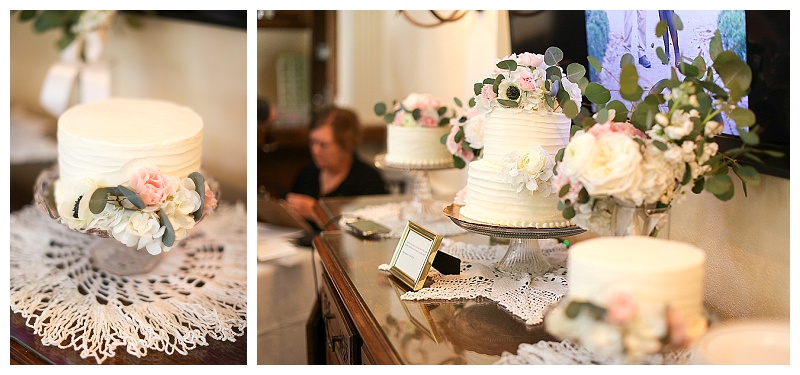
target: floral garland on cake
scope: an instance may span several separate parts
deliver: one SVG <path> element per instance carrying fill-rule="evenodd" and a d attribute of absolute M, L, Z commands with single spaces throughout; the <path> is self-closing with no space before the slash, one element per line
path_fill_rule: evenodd
<path fill-rule="evenodd" d="M 547 331 L 557 337 L 574 342 L 594 353 L 606 358 L 630 364 L 642 363 L 647 356 L 671 350 L 686 349 L 691 344 L 683 314 L 679 310 L 667 305 L 646 303 L 627 292 L 617 292 L 610 295 L 604 306 L 576 298 L 568 297 L 553 308 L 546 316 L 544 323 Z"/>
<path fill-rule="evenodd" d="M 176 242 L 186 237 L 189 231 L 205 214 L 213 212 L 218 202 L 208 183 L 199 172 L 194 172 L 183 178 L 163 174 L 158 168 L 149 166 L 140 169 L 133 175 L 128 183 L 117 186 L 101 186 L 99 181 L 88 178 L 81 180 L 80 190 L 87 192 L 72 203 L 64 202 L 72 207 L 60 207 L 59 212 L 71 212 L 72 215 L 62 215 L 61 220 L 74 230 L 97 229 L 106 231 L 118 241 L 138 250 L 144 248 L 151 254 L 155 255 L 171 249 Z"/>
<path fill-rule="evenodd" d="M 474 83 L 474 106 L 482 113 L 488 113 L 494 108 L 517 108 L 523 110 L 563 113 L 570 118 L 576 117 L 583 97 L 579 83 L 585 80 L 585 67 L 576 63 L 568 64 L 566 72 L 558 65 L 563 59 L 563 52 L 557 47 L 549 47 L 544 55 L 531 53 L 512 54 L 496 61 L 496 67 L 489 71 L 482 81 Z"/>
<path fill-rule="evenodd" d="M 374 109 L 375 114 L 382 117 L 387 124 L 394 126 L 433 128 L 450 124 L 450 117 L 447 116 L 448 108 L 442 104 L 442 101 L 430 94 L 425 93 L 421 94 L 415 93 L 411 93 L 398 103 L 396 100 L 392 103 L 392 110 L 388 112 L 388 108 L 385 103 L 381 102 L 375 104 Z"/>

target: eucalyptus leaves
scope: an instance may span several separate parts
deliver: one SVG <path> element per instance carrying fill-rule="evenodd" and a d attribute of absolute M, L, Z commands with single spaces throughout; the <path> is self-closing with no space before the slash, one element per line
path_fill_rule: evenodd
<path fill-rule="evenodd" d="M 94 228 L 108 231 L 114 238 L 127 245 L 138 249 L 146 248 L 149 253 L 154 254 L 169 250 L 176 242 L 186 237 L 188 232 L 203 215 L 216 207 L 217 203 L 216 198 L 200 172 L 193 172 L 183 179 L 163 174 L 156 167 L 145 167 L 138 170 L 131 178 L 128 184 L 116 186 L 97 186 L 95 182 L 89 180 L 86 192 L 75 204 L 72 217 L 63 218 L 72 229 Z"/>
<path fill-rule="evenodd" d="M 759 128 L 753 111 L 739 106 L 740 101 L 749 91 L 752 75 L 749 66 L 731 51 L 723 50 L 718 30 L 710 42 L 709 49 L 712 61 L 709 65 L 701 55 L 689 62 L 686 56 L 677 69 L 672 68 L 670 77 L 661 79 L 646 91 L 641 85 L 632 54 L 624 54 L 620 62 L 619 93 L 622 98 L 631 102 L 630 109 L 621 100 L 611 100 L 610 91 L 596 82 L 581 85 L 585 97 L 596 105 L 597 112 L 590 117 L 586 108 L 582 109 L 583 115 L 577 117 L 569 145 L 557 154 L 555 187 L 561 199 L 559 206 L 565 217 L 588 229 L 591 223 L 602 222 L 613 202 L 634 206 L 649 205 L 667 207 L 690 191 L 697 194 L 705 190 L 725 202 L 734 196 L 734 184 L 728 173 L 731 169 L 741 181 L 746 196 L 748 184 L 760 184 L 760 177 L 755 167 L 741 163 L 742 157 L 760 163 L 759 153 L 780 157 L 779 153 L 757 149 Z M 726 118 L 734 122 L 743 143 L 741 147 L 720 152 L 715 139 L 722 131 L 722 123 Z M 589 56 L 590 65 L 600 73 L 603 69 L 597 60 Z M 666 57 L 660 47 L 656 54 L 666 63 Z M 664 28 L 660 23 L 656 32 L 663 34 Z"/>
<path fill-rule="evenodd" d="M 415 93 L 411 93 L 401 101 L 392 103 L 392 108 L 389 112 L 386 104 L 382 102 L 376 103 L 374 107 L 374 111 L 377 116 L 382 116 L 387 124 L 396 126 L 415 127 L 427 127 L 431 128 L 450 124 L 450 118 L 446 116 L 448 109 L 438 98 L 426 93 L 421 94 Z"/>
<path fill-rule="evenodd" d="M 493 107 L 512 108 L 562 113 L 571 118 L 578 116 L 581 99 L 580 85 L 585 85 L 589 83 L 585 77 L 586 69 L 581 64 L 573 63 L 568 65 L 565 73 L 558 64 L 563 60 L 563 51 L 557 47 L 549 47 L 544 55 L 529 53 L 513 54 L 500 59 L 496 65 L 482 81 L 474 83 L 474 106 L 482 113 L 489 113 Z"/>

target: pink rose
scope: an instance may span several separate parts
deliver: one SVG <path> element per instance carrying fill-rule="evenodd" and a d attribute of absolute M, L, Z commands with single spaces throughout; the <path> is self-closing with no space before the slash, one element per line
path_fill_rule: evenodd
<path fill-rule="evenodd" d="M 484 84 L 484 86 L 482 87 L 480 96 L 484 99 L 489 102 L 497 97 L 497 95 L 493 90 L 493 85 L 488 84 Z"/>
<path fill-rule="evenodd" d="M 593 125 L 588 131 L 588 133 L 593 135 L 597 138 L 600 138 L 609 134 L 616 133 L 620 133 L 632 137 L 637 137 L 643 139 L 647 138 L 644 133 L 633 125 L 627 122 L 615 122 L 609 121 L 605 123 Z"/>
<path fill-rule="evenodd" d="M 684 318 L 682 313 L 677 309 L 670 306 L 667 310 L 667 320 L 670 339 L 670 343 L 680 348 L 688 347 L 690 343 Z"/>
<path fill-rule="evenodd" d="M 170 185 L 170 180 L 160 172 L 160 170 L 154 167 L 144 167 L 132 176 L 130 183 L 133 189 L 139 196 L 145 205 L 154 205 L 160 203 L 166 198 Z"/>
<path fill-rule="evenodd" d="M 522 90 L 527 91 L 532 91 L 535 87 L 535 83 L 532 75 L 527 71 L 522 71 L 520 75 L 517 80 L 517 83 Z"/>
<path fill-rule="evenodd" d="M 467 163 L 471 162 L 474 158 L 474 152 L 464 150 L 460 142 L 455 142 L 455 134 L 459 131 L 460 127 L 456 125 L 451 127 L 451 130 L 447 137 L 446 142 L 446 146 L 449 152 L 454 155 L 461 158 Z M 462 140 L 463 143 L 463 137 Z"/>
<path fill-rule="evenodd" d="M 434 118 L 430 116 L 424 116 L 420 118 L 420 123 L 422 127 L 437 127 L 438 125 L 437 120 Z"/>
<path fill-rule="evenodd" d="M 553 190 L 558 194 L 564 185 L 569 184 L 570 188 L 565 196 L 558 198 L 562 201 L 576 202 L 580 191 L 584 185 L 578 180 L 572 181 L 563 170 L 563 165 L 559 162 L 556 168 L 557 174 L 553 176 L 552 181 Z"/>
<path fill-rule="evenodd" d="M 543 55 L 540 55 L 526 52 L 522 53 L 518 56 L 518 62 L 522 65 L 528 66 L 537 67 L 543 63 Z"/>
<path fill-rule="evenodd" d="M 638 309 L 636 299 L 631 294 L 625 293 L 617 293 L 612 295 L 609 301 L 608 310 L 608 319 L 611 323 L 621 325 L 626 323 L 636 316 Z"/>
<path fill-rule="evenodd" d="M 466 200 L 467 188 L 465 187 L 458 191 L 454 199 L 454 203 L 458 205 L 464 205 Z"/>
<path fill-rule="evenodd" d="M 205 191 L 204 198 L 204 203 L 203 212 L 206 214 L 211 213 L 218 206 L 218 202 L 213 192 L 208 185 L 207 181 L 204 181 L 204 188 L 205 186 L 204 193 Z"/>

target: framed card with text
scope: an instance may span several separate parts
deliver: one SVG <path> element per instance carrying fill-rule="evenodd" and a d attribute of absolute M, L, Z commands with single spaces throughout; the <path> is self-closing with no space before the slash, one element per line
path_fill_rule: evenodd
<path fill-rule="evenodd" d="M 435 256 L 440 246 L 443 237 L 430 231 L 418 224 L 412 221 L 408 221 L 389 265 L 389 272 L 410 287 L 414 291 L 421 289 L 433 262 Z"/>

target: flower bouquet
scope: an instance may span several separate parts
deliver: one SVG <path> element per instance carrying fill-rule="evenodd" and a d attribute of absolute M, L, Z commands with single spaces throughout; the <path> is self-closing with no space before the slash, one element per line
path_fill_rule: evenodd
<path fill-rule="evenodd" d="M 65 202 L 57 208 L 62 220 L 71 230 L 90 231 L 96 230 L 107 231 L 113 238 L 129 247 L 144 248 L 151 254 L 156 255 L 170 250 L 175 243 L 188 235 L 188 231 L 207 213 L 211 213 L 217 206 L 217 199 L 205 178 L 198 172 L 194 172 L 183 178 L 163 174 L 157 167 L 143 167 L 133 174 L 129 182 L 116 186 L 106 186 L 102 182 L 87 178 L 78 189 L 86 192 L 73 203 Z"/>
<path fill-rule="evenodd" d="M 620 100 L 611 100 L 610 91 L 595 82 L 582 85 L 584 95 L 599 109 L 593 116 L 584 116 L 581 124 L 573 127 L 571 142 L 556 155 L 557 164 L 553 184 L 560 197 L 559 207 L 564 216 L 583 228 L 602 234 L 613 234 L 612 215 L 618 207 L 643 207 L 656 210 L 667 209 L 680 200 L 690 191 L 699 194 L 705 190 L 725 202 L 734 196 L 734 184 L 727 171 L 732 170 L 741 181 L 746 196 L 748 184 L 757 185 L 761 180 L 755 167 L 740 163 L 742 157 L 759 162 L 759 152 L 779 157 L 775 152 L 757 149 L 759 128 L 753 112 L 739 105 L 740 100 L 748 92 L 751 80 L 751 69 L 735 53 L 722 49 L 721 38 L 718 30 L 710 42 L 711 64 L 699 56 L 690 63 L 681 62 L 677 71 L 673 67 L 671 77 L 659 80 L 646 92 L 641 86 L 632 55 L 626 53 L 621 59 L 620 96 L 631 103 L 630 111 Z M 740 147 L 721 152 L 714 138 L 722 132 L 724 117 L 734 121 L 744 144 Z M 589 61 L 598 72 L 602 71 L 602 66 L 590 56 Z M 643 234 L 656 235 L 657 227 Z"/>
<path fill-rule="evenodd" d="M 380 102 L 376 103 L 374 107 L 375 114 L 383 117 L 386 123 L 393 126 L 416 127 L 420 127 L 433 128 L 450 124 L 450 118 L 446 116 L 448 108 L 442 104 L 441 100 L 429 94 L 425 94 L 411 93 L 400 102 L 394 101 L 392 104 L 392 110 L 389 112 L 386 103 Z"/>

